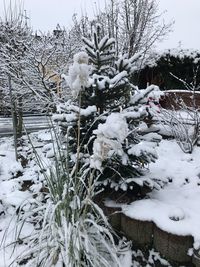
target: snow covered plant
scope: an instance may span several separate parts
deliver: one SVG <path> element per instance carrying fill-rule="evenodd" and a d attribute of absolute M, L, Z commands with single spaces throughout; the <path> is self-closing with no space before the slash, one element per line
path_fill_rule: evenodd
<path fill-rule="evenodd" d="M 70 127 L 70 133 L 69 140 L 70 150 L 69 154 L 72 162 L 78 158 L 81 166 L 86 165 L 94 174 L 101 186 L 107 186 L 125 190 L 135 187 L 141 186 L 149 181 L 139 178 L 147 169 L 149 163 L 156 160 L 157 156 L 155 149 L 161 138 L 157 133 L 149 133 L 148 127 L 139 127 L 148 114 L 146 106 L 149 94 L 158 89 L 153 85 L 142 91 L 138 90 L 131 82 L 131 76 L 135 70 L 135 63 L 139 55 L 129 58 L 125 55 L 117 58 L 114 46 L 116 40 L 106 37 L 100 38 L 100 31 L 98 28 L 96 33 L 94 33 L 94 39 L 90 40 L 83 38 L 87 54 L 82 52 L 74 56 L 74 63 L 70 70 L 67 80 L 72 93 L 73 98 L 60 107 L 60 114 L 54 114 L 54 120 L 58 121 L 62 128 L 64 135 Z M 153 182 L 149 183 L 153 186 Z"/>
<path fill-rule="evenodd" d="M 198 143 L 200 136 L 200 117 L 199 110 L 197 109 L 187 107 L 185 104 L 182 104 L 182 108 L 179 110 L 170 110 L 162 109 L 160 114 L 156 114 L 159 116 L 157 116 L 164 126 L 165 128 L 167 125 L 171 134 L 175 139 L 177 143 L 180 147 L 183 152 L 186 153 L 192 153 L 195 145 Z"/>
<path fill-rule="evenodd" d="M 60 142 L 59 138 L 56 138 L 58 150 L 54 151 L 55 157 L 51 168 L 43 172 L 46 183 L 46 192 L 44 197 L 36 197 L 31 204 L 32 208 L 24 206 L 20 207 L 19 220 L 23 226 L 19 228 L 17 240 L 23 240 L 23 244 L 27 244 L 16 261 L 17 263 L 32 267 L 52 266 L 59 267 L 87 267 L 115 267 L 120 266 L 118 250 L 114 242 L 113 233 L 105 216 L 100 208 L 93 201 L 95 193 L 95 180 L 94 171 L 87 168 L 83 165 L 79 165 L 78 161 L 73 165 L 70 164 L 69 156 L 67 150 Z M 35 227 L 31 234 L 32 235 L 21 238 L 22 228 L 27 222 Z M 41 170 L 45 169 L 38 157 Z M 26 211 L 24 214 L 20 211 Z"/>
<path fill-rule="evenodd" d="M 75 97 L 76 98 L 81 90 L 82 89 L 88 86 L 89 69 L 88 62 L 88 57 L 87 53 L 83 52 L 81 52 L 74 55 L 74 62 L 72 66 L 69 69 L 69 76 L 67 77 L 72 93 L 73 97 Z M 65 76 L 62 77 L 65 78 Z"/>

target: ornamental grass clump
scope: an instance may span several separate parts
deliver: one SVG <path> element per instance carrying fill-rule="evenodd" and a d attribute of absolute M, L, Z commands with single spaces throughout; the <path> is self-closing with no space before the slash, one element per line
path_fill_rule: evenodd
<path fill-rule="evenodd" d="M 20 240 L 25 245 L 25 249 L 20 254 L 15 261 L 20 265 L 26 264 L 27 267 L 56 266 L 75 267 L 82 266 L 101 267 L 120 266 L 118 250 L 115 244 L 113 235 L 114 233 L 109 224 L 100 207 L 94 203 L 93 199 L 95 195 L 95 183 L 97 178 L 90 169 L 83 165 L 79 168 L 78 157 L 76 162 L 72 164 L 69 160 L 67 146 L 64 147 L 55 131 L 54 133 L 54 159 L 50 168 L 46 168 L 40 156 L 35 152 L 36 157 L 44 178 L 44 182 L 46 190 L 42 197 L 37 197 L 31 201 L 31 208 L 27 209 L 25 203 L 20 207 L 18 215 L 18 224 L 15 244 Z M 22 237 L 23 227 L 28 224 L 34 225 L 34 229 L 30 235 Z M 66 136 L 66 142 L 68 145 L 68 133 Z"/>

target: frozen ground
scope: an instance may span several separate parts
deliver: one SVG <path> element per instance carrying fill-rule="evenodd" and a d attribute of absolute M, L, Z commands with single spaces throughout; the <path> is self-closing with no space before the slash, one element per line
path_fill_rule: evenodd
<path fill-rule="evenodd" d="M 195 148 L 193 154 L 184 154 L 175 141 L 162 140 L 157 150 L 159 157 L 156 163 L 150 164 L 150 177 L 156 179 L 161 179 L 165 185 L 162 189 L 157 190 L 155 189 L 149 194 L 149 198 L 135 202 L 129 206 L 124 206 L 124 212 L 129 216 L 145 220 L 153 220 L 158 226 L 164 230 L 179 234 L 190 234 L 194 236 L 196 249 L 200 243 L 200 165 L 199 161 L 200 147 Z M 17 266 L 16 255 L 26 248 L 26 244 L 21 244 L 20 239 L 16 251 L 12 255 L 12 250 L 9 244 L 15 239 L 18 208 L 22 203 L 30 203 L 35 199 L 35 195 L 39 193 L 43 187 L 43 182 L 39 173 L 39 167 L 33 160 L 29 162 L 25 169 L 22 168 L 21 164 L 15 161 L 13 143 L 12 138 L 0 138 L 0 239 L 1 243 L 0 258 L 0 267 Z M 143 256 L 141 251 L 128 251 L 125 258 L 122 259 L 122 267 L 158 266 L 154 263 L 159 261 L 160 266 L 170 266 L 166 261 L 160 258 L 158 253 L 151 250 L 146 260 Z M 53 154 L 51 142 L 51 135 L 44 131 L 30 135 L 34 144 L 47 166 L 51 163 L 51 158 Z M 32 148 L 26 137 L 24 140 L 24 146 L 20 148 L 20 153 L 26 157 L 32 158 Z M 23 235 L 31 234 L 33 230 L 33 226 L 27 222 L 23 231 Z"/>

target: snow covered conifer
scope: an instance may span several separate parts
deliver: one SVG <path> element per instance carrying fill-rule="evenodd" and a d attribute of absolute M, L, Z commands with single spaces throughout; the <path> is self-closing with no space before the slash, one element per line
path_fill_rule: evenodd
<path fill-rule="evenodd" d="M 87 88 L 85 92 L 82 97 L 82 106 L 86 107 L 92 103 L 96 106 L 98 111 L 102 114 L 105 110 L 110 109 L 116 108 L 120 106 L 126 106 L 129 101 L 130 95 L 130 89 L 128 77 L 128 73 L 125 69 L 125 66 L 117 71 L 116 52 L 114 48 L 115 42 L 114 38 L 110 38 L 106 36 L 101 39 L 100 38 L 99 28 L 96 34 L 95 32 L 94 35 L 93 42 L 83 37 L 83 41 L 85 44 L 85 49 L 88 54 L 89 58 L 89 62 L 92 66 L 91 70 L 90 81 L 91 86 Z"/>
<path fill-rule="evenodd" d="M 85 165 L 86 169 L 93 169 L 95 175 L 99 177 L 99 183 L 104 186 L 108 186 L 118 188 L 125 190 L 146 183 L 153 185 L 152 181 L 144 180 L 141 176 L 147 169 L 148 164 L 157 158 L 155 148 L 160 140 L 160 136 L 155 133 L 148 133 L 147 126 L 142 120 L 148 115 L 146 105 L 148 97 L 157 87 L 151 86 L 141 92 L 134 86 L 130 83 L 130 77 L 134 69 L 134 63 L 139 55 L 129 59 L 125 56 L 117 57 L 114 48 L 115 43 L 113 38 L 104 37 L 100 40 L 98 32 L 96 32 L 92 41 L 84 38 L 85 48 L 89 60 L 84 52 L 75 56 L 73 65 L 69 71 L 68 83 L 72 91 L 74 98 L 61 107 L 62 113 L 54 116 L 55 120 L 60 121 L 60 124 L 68 135 L 71 164 L 73 165 L 78 160 L 80 165 Z M 81 79 L 82 75 L 84 75 L 84 79 Z"/>

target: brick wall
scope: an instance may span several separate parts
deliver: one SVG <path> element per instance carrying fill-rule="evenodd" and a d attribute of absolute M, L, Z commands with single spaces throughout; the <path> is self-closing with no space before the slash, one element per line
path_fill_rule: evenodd
<path fill-rule="evenodd" d="M 161 106 L 166 109 L 173 109 L 177 110 L 180 109 L 180 103 L 183 101 L 188 107 L 192 107 L 193 105 L 193 93 L 189 91 L 183 90 L 171 90 L 169 91 L 165 91 L 165 94 L 160 101 Z M 195 100 L 195 104 L 196 108 L 200 108 L 200 92 L 195 92 L 194 96 Z"/>

